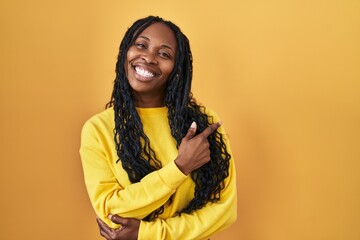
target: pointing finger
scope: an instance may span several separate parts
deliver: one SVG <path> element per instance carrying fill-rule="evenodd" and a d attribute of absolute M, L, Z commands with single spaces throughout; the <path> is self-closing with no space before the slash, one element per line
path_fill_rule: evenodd
<path fill-rule="evenodd" d="M 206 138 L 212 133 L 215 131 L 221 126 L 222 122 L 220 121 L 218 122 L 213 124 L 207 127 L 200 135 L 205 138 Z"/>

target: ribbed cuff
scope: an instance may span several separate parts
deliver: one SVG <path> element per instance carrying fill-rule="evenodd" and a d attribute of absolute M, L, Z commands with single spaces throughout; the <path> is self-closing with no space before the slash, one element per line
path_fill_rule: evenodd
<path fill-rule="evenodd" d="M 158 173 L 161 179 L 164 183 L 166 185 L 171 189 L 175 190 L 187 177 L 187 176 L 183 174 L 179 168 L 177 167 L 174 161 L 173 161 L 169 163 L 164 167 L 158 171 Z"/>
<path fill-rule="evenodd" d="M 153 223 L 154 222 L 140 221 L 140 224 L 138 234 L 138 240 L 145 240 L 156 239 L 158 232 L 157 234 L 157 230 Z M 154 226 L 151 226 L 152 225 Z"/>

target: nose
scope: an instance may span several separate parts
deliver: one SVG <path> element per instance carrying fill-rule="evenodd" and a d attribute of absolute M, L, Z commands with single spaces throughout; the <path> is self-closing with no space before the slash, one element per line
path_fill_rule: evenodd
<path fill-rule="evenodd" d="M 142 59 L 147 63 L 152 64 L 156 64 L 158 63 L 156 59 L 156 53 L 152 52 L 153 51 L 149 51 L 147 52 L 142 55 Z"/>

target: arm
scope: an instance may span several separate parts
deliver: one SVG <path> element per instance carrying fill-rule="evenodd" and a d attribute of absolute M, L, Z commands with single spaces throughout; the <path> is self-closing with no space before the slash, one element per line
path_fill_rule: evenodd
<path fill-rule="evenodd" d="M 182 214 L 178 216 L 166 219 L 157 219 L 151 222 L 141 221 L 140 226 L 138 239 L 141 240 L 149 239 L 149 236 L 152 236 L 152 239 L 174 239 L 178 240 L 201 239 L 205 238 L 227 227 L 231 224 L 235 222 L 237 216 L 236 201 L 237 203 L 236 194 L 236 180 L 234 163 L 231 158 L 229 173 L 229 177 L 225 181 L 226 185 L 221 194 L 221 201 L 214 203 L 209 203 L 204 207 L 190 214 Z"/>
<path fill-rule="evenodd" d="M 125 217 L 141 219 L 164 204 L 175 191 L 178 186 L 187 178 L 177 167 L 174 162 L 171 162 L 159 170 L 149 174 L 139 182 L 125 187 L 120 185 L 117 180 L 111 167 L 109 154 L 105 150 L 103 142 L 107 139 L 102 136 L 91 122 L 87 122 L 84 126 L 82 131 L 80 152 L 81 156 L 87 190 L 92 204 L 98 216 L 106 223 L 110 226 L 115 228 L 119 226 L 110 221 L 107 217 L 110 213 L 119 215 Z M 123 178 L 127 178 L 126 173 Z M 110 137 L 109 141 L 113 140 Z"/>
<path fill-rule="evenodd" d="M 174 239 L 178 240 L 201 239 L 208 237 L 216 232 L 223 230 L 235 221 L 237 216 L 236 203 L 236 179 L 234 163 L 231 158 L 229 170 L 229 176 L 225 181 L 225 187 L 221 193 L 221 201 L 214 203 L 209 203 L 204 207 L 190 214 L 184 214 L 175 217 L 164 219 L 157 218 L 157 219 L 151 222 L 140 221 L 132 218 L 123 218 L 114 215 L 110 216 L 112 221 L 120 224 L 124 227 L 120 229 L 111 229 L 105 224 L 98 220 L 101 235 L 107 239 L 114 239 L 118 240 L 127 239 L 136 239 L 143 240 L 150 239 L 169 240 Z M 230 149 L 228 149 L 230 154 L 231 154 Z"/>
<path fill-rule="evenodd" d="M 225 187 L 221 192 L 221 200 L 214 203 L 208 203 L 201 209 L 195 211 L 190 214 L 183 214 L 171 218 L 163 219 L 157 219 L 151 222 L 141 221 L 138 240 L 150 239 L 147 236 L 153 236 L 153 239 L 177 239 L 175 240 L 201 239 L 205 238 L 215 233 L 224 229 L 233 223 L 234 223 L 237 217 L 237 198 L 235 165 L 233 157 L 230 158 L 229 175 L 225 180 Z M 228 153 L 232 156 L 231 148 L 227 136 L 223 127 L 221 126 L 218 131 L 222 133 L 227 149 Z M 218 116 L 214 112 L 210 112 L 210 115 L 214 117 L 215 123 L 219 120 Z"/>
<path fill-rule="evenodd" d="M 99 223 L 99 228 L 103 232 L 102 236 L 114 236 L 110 239 L 126 239 L 132 235 L 122 230 L 127 229 L 131 232 L 139 234 L 139 239 L 154 239 L 196 239 L 203 238 L 223 229 L 228 226 L 236 220 L 236 182 L 235 169 L 233 159 L 231 159 L 230 162 L 229 173 L 229 177 L 225 179 L 225 187 L 221 193 L 221 200 L 215 203 L 209 203 L 204 207 L 190 214 L 183 214 L 179 216 L 163 219 L 158 218 L 152 222 L 141 221 L 131 218 L 122 218 L 114 215 L 110 218 L 115 222 L 126 221 L 129 223 L 139 223 L 137 224 L 129 224 L 129 226 L 123 225 L 126 228 L 118 229 L 110 229 L 104 224 Z M 209 131 L 205 131 L 193 139 L 190 133 L 183 140 L 184 143 L 191 142 L 189 145 L 183 144 L 185 151 L 179 151 L 179 155 L 178 160 L 182 159 L 180 156 L 185 156 L 180 153 L 188 153 L 192 150 L 186 147 L 196 145 L 198 141 L 203 141 L 206 137 L 206 135 L 212 133 L 211 129 L 217 124 L 210 126 Z M 189 167 L 188 164 L 184 164 L 184 172 L 191 171 L 197 166 L 195 165 Z M 228 151 L 231 155 L 229 144 L 227 144 Z M 224 140 L 226 142 L 226 134 Z M 104 235 L 107 231 L 108 235 Z M 202 158 L 194 158 L 198 159 Z"/>

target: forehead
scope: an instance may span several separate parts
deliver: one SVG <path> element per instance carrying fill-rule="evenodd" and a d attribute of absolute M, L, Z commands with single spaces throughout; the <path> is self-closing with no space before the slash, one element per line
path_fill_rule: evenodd
<path fill-rule="evenodd" d="M 177 45 L 177 41 L 174 33 L 168 26 L 163 23 L 155 23 L 145 28 L 142 33 L 140 33 L 139 37 L 145 37 L 149 39 L 152 42 L 160 44 L 164 44 L 169 45 L 175 49 L 176 49 Z"/>

